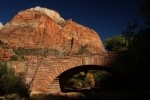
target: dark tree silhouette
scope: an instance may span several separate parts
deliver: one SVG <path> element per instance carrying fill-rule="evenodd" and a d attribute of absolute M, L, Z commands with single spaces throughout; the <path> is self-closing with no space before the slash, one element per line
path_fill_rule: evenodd
<path fill-rule="evenodd" d="M 138 27 L 137 21 L 135 21 L 132 23 L 128 23 L 126 28 L 122 33 L 122 34 L 128 43 L 129 43 L 127 52 L 122 52 L 125 53 L 126 53 L 127 66 L 124 68 L 124 72 L 126 71 L 126 73 L 122 73 L 123 74 L 128 77 L 128 79 L 133 85 L 136 90 L 144 91 L 146 90 L 150 90 L 150 77 L 149 79 L 150 73 L 150 67 L 149 69 L 150 63 L 149 59 L 150 55 L 150 0 L 144 0 L 140 6 L 140 7 L 139 11 L 141 16 L 143 16 L 143 19 L 145 23 L 145 25 L 141 28 L 140 24 Z M 115 45 L 114 44 L 112 40 L 110 44 L 109 42 L 109 47 L 113 48 L 113 47 L 117 46 Z M 113 49 L 109 50 L 112 51 L 113 51 Z M 111 39 L 113 39 L 112 37 Z M 121 46 L 120 48 L 122 48 Z M 107 48 L 107 45 L 106 46 Z M 120 73 L 121 74 L 121 71 Z"/>
<path fill-rule="evenodd" d="M 133 23 L 128 23 L 126 29 L 122 31 L 122 34 L 128 43 L 128 49 L 132 49 L 133 45 L 134 38 L 135 34 L 137 34 L 138 23 L 136 19 Z"/>
<path fill-rule="evenodd" d="M 150 26 L 150 0 L 143 0 L 143 1 L 140 7 L 139 12 L 139 13 L 143 18 L 146 24 Z"/>

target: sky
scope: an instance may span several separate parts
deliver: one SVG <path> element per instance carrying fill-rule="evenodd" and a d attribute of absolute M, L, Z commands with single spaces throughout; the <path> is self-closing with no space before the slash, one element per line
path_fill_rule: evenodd
<path fill-rule="evenodd" d="M 76 22 L 92 29 L 96 31 L 99 35 L 103 42 L 106 38 L 107 38 L 111 37 L 115 35 L 121 34 L 122 30 L 125 29 L 126 26 L 128 22 L 132 22 L 141 18 L 138 14 L 138 10 L 141 0 L 1 0 L 0 5 L 0 23 L 1 21 L 4 25 L 5 24 L 11 20 L 19 11 L 38 6 L 45 7 L 49 9 L 55 10 L 55 11 L 59 12 L 62 17 L 66 20 L 70 18 L 72 18 L 72 20 Z"/>

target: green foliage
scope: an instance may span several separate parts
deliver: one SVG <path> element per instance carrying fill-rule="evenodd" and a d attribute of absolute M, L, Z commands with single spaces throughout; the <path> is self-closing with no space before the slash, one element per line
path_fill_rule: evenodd
<path fill-rule="evenodd" d="M 81 72 L 79 73 L 78 73 L 74 75 L 73 76 L 73 77 L 69 79 L 67 83 L 67 88 L 69 85 L 69 89 L 70 88 L 78 89 L 83 87 L 84 86 L 85 74 L 86 76 L 85 72 Z"/>
<path fill-rule="evenodd" d="M 111 73 L 103 70 L 98 70 L 100 71 L 96 70 L 98 71 L 93 71 L 93 74 L 95 82 L 95 86 L 100 88 L 104 88 L 104 84 L 108 82 L 108 79 L 109 81 L 112 75 Z"/>
<path fill-rule="evenodd" d="M 87 43 L 86 45 L 82 45 L 76 54 L 77 55 L 90 55 L 92 53 L 87 49 L 88 47 Z"/>
<path fill-rule="evenodd" d="M 123 51 L 128 50 L 128 43 L 125 38 L 121 35 L 116 35 L 118 36 L 115 36 L 111 38 L 106 39 L 104 43 L 107 50 L 110 51 Z"/>
<path fill-rule="evenodd" d="M 28 88 L 23 81 L 21 76 L 18 75 L 14 73 L 13 69 L 7 67 L 7 63 L 5 62 L 1 62 L 0 65 L 0 84 L 1 82 L 0 87 L 0 95 L 5 95 L 13 93 L 17 93 L 21 95 L 22 96 L 28 96 L 29 93 Z"/>
<path fill-rule="evenodd" d="M 63 54 L 63 53 L 55 49 L 49 49 L 35 48 L 30 48 L 32 49 L 25 48 L 21 48 L 21 47 L 17 49 L 14 49 L 15 54 L 21 56 L 29 55 L 38 56 L 49 56 L 47 55 L 56 56 L 62 56 Z"/>
<path fill-rule="evenodd" d="M 117 35 L 113 37 L 106 39 L 104 43 L 107 50 L 110 51 L 122 51 L 134 49 L 133 48 L 135 40 L 134 42 L 135 38 L 135 36 L 137 33 L 138 24 L 137 21 L 132 22 L 134 23 L 128 23 L 126 29 L 122 31 L 122 35 Z"/>
<path fill-rule="evenodd" d="M 77 89 L 90 88 L 88 89 L 92 88 L 91 89 L 95 87 L 98 88 L 104 89 L 110 87 L 107 85 L 111 85 L 109 83 L 112 77 L 112 73 L 109 72 L 104 70 L 90 70 L 87 72 L 81 72 L 74 75 L 67 81 L 66 86 L 63 87 L 66 89 Z"/>
<path fill-rule="evenodd" d="M 18 57 L 20 56 L 15 55 L 11 56 L 12 57 L 8 60 L 13 61 L 17 61 L 21 58 Z"/>
<path fill-rule="evenodd" d="M 95 85 L 95 81 L 94 77 L 92 73 L 87 73 L 86 76 L 85 81 L 85 85 L 90 87 L 94 87 Z"/>
<path fill-rule="evenodd" d="M 71 88 L 75 89 L 79 89 L 83 87 L 83 81 L 79 79 L 73 78 L 70 80 L 71 85 L 72 84 Z"/>
<path fill-rule="evenodd" d="M 89 87 L 91 88 L 97 86 L 95 87 L 103 88 L 105 83 L 107 83 L 110 78 L 111 78 L 112 74 L 106 71 L 102 70 L 98 71 L 99 70 L 89 70 L 87 73 L 83 72 L 78 73 L 72 76 L 72 78 L 71 78 L 67 81 L 66 88 L 79 89 L 85 88 L 89 88 Z"/>

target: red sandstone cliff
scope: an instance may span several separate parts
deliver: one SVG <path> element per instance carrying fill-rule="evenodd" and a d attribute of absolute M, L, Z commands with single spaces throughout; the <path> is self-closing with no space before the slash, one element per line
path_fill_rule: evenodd
<path fill-rule="evenodd" d="M 12 48 L 16 48 L 20 47 L 25 48 L 48 48 L 57 50 L 66 54 L 79 54 L 87 51 L 93 54 L 101 54 L 105 52 L 105 50 L 101 40 L 96 32 L 93 30 L 83 26 L 75 22 L 70 19 L 65 21 L 56 11 L 50 10 L 43 8 L 38 7 L 36 8 L 28 9 L 20 12 L 8 23 L 0 30 L 0 40 L 8 44 Z"/>

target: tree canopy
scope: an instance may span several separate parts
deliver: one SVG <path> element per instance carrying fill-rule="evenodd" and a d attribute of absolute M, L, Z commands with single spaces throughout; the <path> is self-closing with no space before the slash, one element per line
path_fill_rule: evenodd
<path fill-rule="evenodd" d="M 107 38 L 104 43 L 107 50 L 110 51 L 124 51 L 128 49 L 128 41 L 126 41 L 125 37 L 122 36 L 122 35 L 119 35 L 115 36 L 111 38 Z"/>

